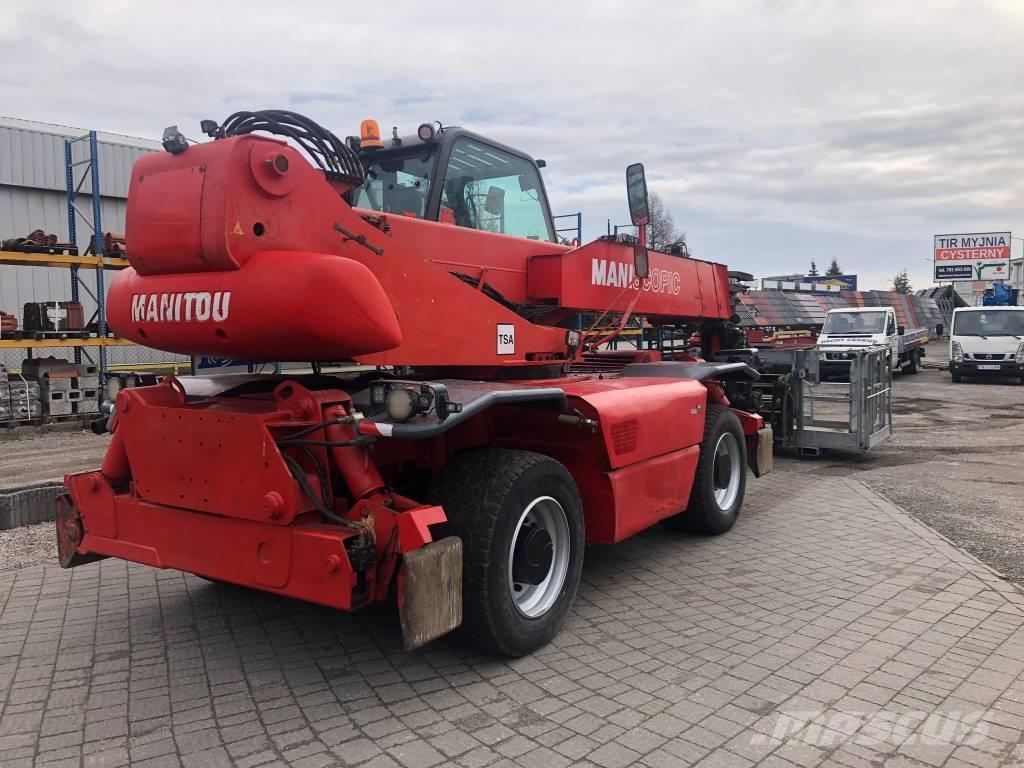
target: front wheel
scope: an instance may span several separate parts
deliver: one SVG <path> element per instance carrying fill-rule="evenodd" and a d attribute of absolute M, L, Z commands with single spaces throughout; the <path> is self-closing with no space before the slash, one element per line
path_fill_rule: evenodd
<path fill-rule="evenodd" d="M 687 510 L 663 521 L 666 527 L 719 536 L 732 528 L 740 511 L 745 493 L 747 467 L 744 436 L 738 417 L 730 408 L 719 405 L 708 405 L 698 462 Z"/>
<path fill-rule="evenodd" d="M 442 505 L 448 518 L 445 535 L 456 535 L 463 539 L 463 639 L 503 656 L 523 656 L 547 644 L 559 630 L 578 589 L 583 561 L 584 527 L 580 498 L 575 482 L 563 465 L 547 456 L 525 451 L 501 449 L 474 450 L 456 457 L 435 483 L 431 493 L 432 500 Z"/>

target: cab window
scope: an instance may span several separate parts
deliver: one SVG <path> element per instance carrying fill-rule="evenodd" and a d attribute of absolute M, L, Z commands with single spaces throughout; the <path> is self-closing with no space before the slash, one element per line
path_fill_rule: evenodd
<path fill-rule="evenodd" d="M 524 238 L 553 242 L 554 238 L 550 220 L 541 189 L 539 172 L 533 162 L 470 139 L 460 138 L 454 144 L 444 177 L 441 200 L 440 219 L 460 226 Z"/>
<path fill-rule="evenodd" d="M 423 218 L 425 214 L 426 203 L 434 167 L 435 153 L 394 154 L 381 152 L 380 154 L 367 154 L 361 157 L 367 172 L 364 183 L 350 192 L 350 201 L 354 206 L 382 212 Z"/>

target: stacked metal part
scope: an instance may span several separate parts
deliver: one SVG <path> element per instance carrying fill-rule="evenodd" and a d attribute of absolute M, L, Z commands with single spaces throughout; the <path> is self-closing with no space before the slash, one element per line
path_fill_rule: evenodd
<path fill-rule="evenodd" d="M 20 377 L 9 379 L 6 389 L 10 411 L 9 420 L 19 421 L 38 418 L 43 414 L 40 399 L 40 390 L 38 382 L 25 379 Z M 4 395 L 3 386 L 0 386 L 0 395 Z"/>
<path fill-rule="evenodd" d="M 51 251 L 66 251 L 77 254 L 77 248 L 74 244 L 61 242 L 57 235 L 47 233 L 37 228 L 24 237 L 11 238 L 0 241 L 0 248 L 6 250 L 30 252 Z"/>
<path fill-rule="evenodd" d="M 739 302 L 737 312 L 742 327 L 798 328 L 815 328 L 821 326 L 828 311 L 835 308 L 853 307 L 892 306 L 897 316 L 897 322 L 908 330 L 927 328 L 930 335 L 935 335 L 937 325 L 942 324 L 942 313 L 934 300 L 926 296 L 915 296 L 883 291 L 845 291 L 838 294 L 834 293 L 765 290 L 748 292 L 738 295 Z"/>
<path fill-rule="evenodd" d="M 108 256 L 126 258 L 127 254 L 125 246 L 125 237 L 124 233 L 118 233 L 106 232 L 103 236 L 103 255 Z M 87 253 L 95 253 L 95 234 L 90 239 Z"/>

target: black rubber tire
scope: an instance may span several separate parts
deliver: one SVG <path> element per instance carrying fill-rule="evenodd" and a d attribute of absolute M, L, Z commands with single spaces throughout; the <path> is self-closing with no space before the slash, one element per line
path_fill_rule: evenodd
<path fill-rule="evenodd" d="M 910 355 L 908 363 L 904 369 L 906 373 L 911 375 L 919 373 L 920 368 L 919 357 L 918 353 L 914 352 Z"/>
<path fill-rule="evenodd" d="M 501 656 L 518 657 L 526 655 L 545 645 L 557 634 L 574 599 L 580 581 L 585 541 L 582 508 L 576 483 L 563 465 L 547 456 L 527 451 L 504 449 L 480 449 L 457 455 L 433 485 L 429 495 L 432 502 L 443 506 L 448 519 L 435 536 L 456 535 L 463 540 L 463 625 L 456 633 L 461 640 Z M 528 618 L 518 610 L 508 587 L 509 549 L 521 513 L 532 500 L 545 495 L 556 499 L 566 513 L 571 548 L 564 586 L 553 604 L 541 617 Z"/>
<path fill-rule="evenodd" d="M 720 535 L 733 527 L 743 503 L 748 468 L 745 449 L 746 443 L 739 419 L 730 408 L 719 405 L 709 405 L 707 409 L 703 436 L 700 446 L 700 456 L 688 505 L 685 511 L 662 521 L 665 526 L 671 529 L 711 535 Z M 741 476 L 737 496 L 732 505 L 726 509 L 719 507 L 714 494 L 714 453 L 719 437 L 726 431 L 732 432 L 743 455 L 741 463 Z"/>
<path fill-rule="evenodd" d="M 951 372 L 951 381 L 954 383 L 959 383 L 962 381 L 962 377 L 960 373 Z"/>

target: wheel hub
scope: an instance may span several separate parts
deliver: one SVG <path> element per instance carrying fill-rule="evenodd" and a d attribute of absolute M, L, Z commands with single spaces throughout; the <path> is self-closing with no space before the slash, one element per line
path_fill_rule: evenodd
<path fill-rule="evenodd" d="M 727 450 L 719 450 L 715 455 L 714 483 L 716 488 L 721 489 L 728 488 L 732 474 L 732 464 L 731 457 Z"/>
<path fill-rule="evenodd" d="M 509 591 L 516 609 L 527 618 L 539 618 L 554 606 L 563 592 L 572 552 L 569 523 L 565 511 L 556 499 L 550 496 L 539 496 L 529 503 L 520 515 L 508 551 L 507 576 Z"/>
<path fill-rule="evenodd" d="M 517 539 L 513 559 L 513 565 L 512 569 L 514 581 L 522 584 L 537 585 L 542 583 L 550 570 L 554 554 L 551 536 L 546 530 L 533 523 L 525 523 L 522 528 Z"/>

